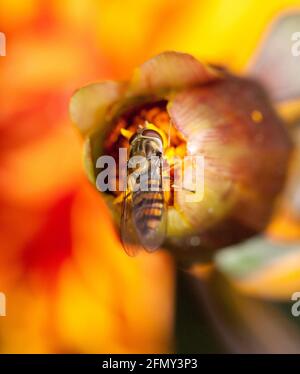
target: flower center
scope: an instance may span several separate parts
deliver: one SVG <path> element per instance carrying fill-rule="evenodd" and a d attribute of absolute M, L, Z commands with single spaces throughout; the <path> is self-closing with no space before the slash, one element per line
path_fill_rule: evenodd
<path fill-rule="evenodd" d="M 186 152 L 186 142 L 183 137 L 173 125 L 170 117 L 167 111 L 167 101 L 160 101 L 153 103 L 148 103 L 127 111 L 116 119 L 112 130 L 109 134 L 105 142 L 105 154 L 113 156 L 116 161 L 117 168 L 117 186 L 119 177 L 118 173 L 119 153 L 119 148 L 129 148 L 130 142 L 130 138 L 136 134 L 140 126 L 144 126 L 148 123 L 152 124 L 159 132 L 164 141 L 164 157 L 170 165 L 170 174 L 172 179 L 172 157 L 177 156 L 183 158 Z M 170 204 L 172 201 L 173 189 L 171 187 L 171 193 Z M 118 191 L 114 194 L 117 196 L 120 194 Z"/>

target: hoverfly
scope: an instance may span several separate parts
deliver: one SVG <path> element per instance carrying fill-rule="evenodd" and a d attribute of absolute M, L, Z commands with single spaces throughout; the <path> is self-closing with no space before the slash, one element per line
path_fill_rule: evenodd
<path fill-rule="evenodd" d="M 164 158 L 164 154 L 165 142 L 162 133 L 152 124 L 147 123 L 143 126 L 140 126 L 137 131 L 129 140 L 128 160 L 127 165 L 127 187 L 123 201 L 122 207 L 121 224 L 121 236 L 124 247 L 126 251 L 129 255 L 135 255 L 141 245 L 146 251 L 151 252 L 159 248 L 162 244 L 165 237 L 167 226 L 167 203 L 168 199 L 167 192 L 165 188 L 165 179 L 168 179 L 164 174 L 166 160 Z"/>

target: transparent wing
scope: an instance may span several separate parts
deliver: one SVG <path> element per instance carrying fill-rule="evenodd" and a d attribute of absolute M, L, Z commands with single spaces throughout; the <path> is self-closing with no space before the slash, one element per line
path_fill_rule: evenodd
<path fill-rule="evenodd" d="M 140 241 L 137 234 L 133 220 L 133 205 L 132 192 L 127 188 L 125 196 L 122 204 L 121 225 L 120 224 L 121 232 L 121 238 L 123 246 L 126 252 L 130 256 L 134 256 L 137 254 L 141 247 Z"/>

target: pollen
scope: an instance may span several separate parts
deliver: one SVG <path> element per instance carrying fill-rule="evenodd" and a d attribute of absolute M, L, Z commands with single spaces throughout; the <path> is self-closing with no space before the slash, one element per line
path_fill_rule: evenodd
<path fill-rule="evenodd" d="M 124 129 L 126 128 L 121 128 L 120 132 L 122 136 L 123 136 L 127 139 L 129 140 L 133 135 L 134 133 L 131 131 Z"/>
<path fill-rule="evenodd" d="M 257 123 L 261 123 L 263 119 L 263 113 L 262 115 L 261 111 L 257 110 L 254 110 L 253 112 L 252 110 L 251 117 L 253 121 L 253 122 Z"/>

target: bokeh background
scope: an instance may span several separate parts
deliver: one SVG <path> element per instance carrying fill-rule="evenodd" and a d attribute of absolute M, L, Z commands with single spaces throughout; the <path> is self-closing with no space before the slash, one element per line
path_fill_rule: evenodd
<path fill-rule="evenodd" d="M 214 293 L 216 280 L 207 288 L 182 273 L 177 276 L 173 259 L 163 251 L 153 255 L 140 255 L 136 258 L 127 257 L 121 246 L 102 199 L 86 179 L 83 172 L 81 156 L 81 138 L 71 124 L 68 114 L 68 102 L 74 90 L 87 83 L 107 79 L 123 79 L 130 76 L 132 69 L 150 57 L 165 50 L 176 50 L 190 53 L 204 60 L 225 65 L 239 74 L 245 71 L 269 23 L 283 11 L 300 7 L 300 1 L 284 0 L 261 1 L 205 0 L 108 0 L 50 0 L 46 2 L 39 0 L 0 0 L 0 31 L 5 33 L 7 40 L 7 57 L 0 57 L 0 291 L 7 295 L 6 317 L 0 317 L 0 353 L 83 353 L 172 352 L 176 351 L 213 352 L 236 350 L 244 345 L 246 351 L 258 346 L 256 338 L 262 322 L 266 327 L 269 312 L 278 326 L 284 317 L 253 300 L 244 299 L 230 290 L 227 299 L 237 306 L 243 322 L 251 315 L 250 325 L 235 343 L 211 305 L 211 297 Z M 286 326 L 276 333 L 276 341 L 284 338 L 285 347 L 299 347 L 299 337 L 290 326 Z M 272 231 L 287 233 L 297 239 L 300 235 L 300 226 L 276 219 Z M 280 351 L 280 345 L 270 345 L 267 337 L 259 336 L 262 350 Z M 269 337 L 274 333 L 273 327 L 268 325 Z M 208 269 L 201 268 L 198 273 L 207 274 Z M 237 315 L 227 310 L 233 321 Z M 250 345 L 245 343 L 246 336 L 250 337 Z M 252 291 L 258 289 L 252 284 Z M 218 289 L 225 296 L 225 291 Z"/>

